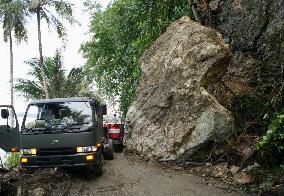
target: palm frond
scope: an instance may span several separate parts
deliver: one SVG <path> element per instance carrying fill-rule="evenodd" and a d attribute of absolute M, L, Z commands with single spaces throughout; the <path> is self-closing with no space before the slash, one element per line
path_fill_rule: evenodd
<path fill-rule="evenodd" d="M 44 90 L 42 85 L 35 81 L 23 79 L 16 79 L 15 90 L 27 99 L 29 100 L 32 99 L 40 99 L 42 98 L 44 94 Z"/>
<path fill-rule="evenodd" d="M 59 16 L 63 18 L 69 22 L 71 24 L 77 23 L 79 22 L 75 20 L 73 16 L 73 13 L 72 6 L 75 6 L 72 4 L 62 0 L 60 1 L 53 0 L 49 2 L 51 2 L 51 5 L 53 5 L 55 9 Z"/>
<path fill-rule="evenodd" d="M 87 83 L 85 79 L 85 75 L 84 71 L 82 67 L 74 68 L 67 74 L 63 66 L 62 56 L 60 52 L 61 51 L 57 51 L 54 57 L 45 57 L 44 60 L 46 79 L 47 77 L 48 89 L 50 94 L 50 98 L 61 97 L 69 97 L 82 96 L 92 94 Z M 41 71 L 39 65 L 39 60 L 36 58 L 34 58 L 24 62 L 31 67 L 31 68 L 28 74 L 34 78 L 34 80 L 18 79 L 16 80 L 17 84 L 15 86 L 16 91 L 23 95 L 25 97 L 29 99 L 36 99 L 44 97 L 44 93 L 43 82 L 41 75 Z"/>
<path fill-rule="evenodd" d="M 12 30 L 14 30 L 14 33 L 17 41 L 19 42 L 23 41 L 27 41 L 27 31 L 25 27 L 25 17 L 28 15 L 25 9 L 25 7 L 24 3 L 20 0 L 14 0 L 16 1 L 8 0 L 1 0 L 0 3 L 0 20 L 3 24 L 2 27 L 4 31 L 4 41 L 6 42 L 8 41 L 8 37 Z"/>

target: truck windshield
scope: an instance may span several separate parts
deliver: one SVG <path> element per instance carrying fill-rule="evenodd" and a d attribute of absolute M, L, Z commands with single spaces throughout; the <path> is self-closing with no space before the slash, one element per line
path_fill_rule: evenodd
<path fill-rule="evenodd" d="M 62 103 L 44 103 L 29 105 L 23 124 L 23 128 L 27 129 L 42 128 L 50 128 L 59 129 L 70 128 L 76 126 L 82 126 L 78 128 L 81 129 L 83 125 L 84 128 L 92 126 L 92 110 L 89 102 L 66 102 Z"/>

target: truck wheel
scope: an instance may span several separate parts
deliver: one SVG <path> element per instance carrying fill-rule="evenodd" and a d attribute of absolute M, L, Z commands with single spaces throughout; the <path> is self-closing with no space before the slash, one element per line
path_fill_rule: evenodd
<path fill-rule="evenodd" d="M 114 150 L 114 152 L 122 152 L 123 150 L 123 144 L 115 144 L 114 146 L 113 144 Z"/>
<path fill-rule="evenodd" d="M 94 164 L 95 165 L 89 166 L 89 167 L 91 171 L 94 175 L 99 177 L 100 176 L 102 175 L 103 171 L 102 172 L 103 168 L 104 160 L 102 154 L 100 154 L 100 156 Z"/>
<path fill-rule="evenodd" d="M 114 158 L 114 147 L 112 141 L 113 140 L 108 140 L 108 142 L 106 146 L 105 145 L 106 150 L 105 148 L 104 158 L 108 160 L 113 160 Z"/>
<path fill-rule="evenodd" d="M 100 177 L 98 176 L 102 176 L 102 171 L 103 173 L 102 169 L 103 167 L 102 163 L 97 163 L 99 164 L 95 164 L 93 167 L 93 171 L 94 175 Z"/>

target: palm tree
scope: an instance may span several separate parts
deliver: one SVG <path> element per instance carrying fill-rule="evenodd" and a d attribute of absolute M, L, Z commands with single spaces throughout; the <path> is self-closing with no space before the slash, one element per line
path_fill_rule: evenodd
<path fill-rule="evenodd" d="M 59 51 L 57 51 L 54 57 L 47 57 L 42 60 L 45 66 L 45 74 L 50 98 L 67 97 L 83 96 L 91 94 L 89 90 L 88 84 L 85 82 L 83 68 L 73 68 L 66 76 L 66 72 L 63 67 L 62 58 Z M 41 70 L 38 58 L 34 58 L 26 62 L 26 64 L 30 65 L 31 69 L 28 74 L 34 78 L 30 80 L 28 79 L 17 79 L 17 82 L 15 86 L 15 90 L 28 99 L 40 99 L 45 97 L 44 85 L 41 74 Z"/>
<path fill-rule="evenodd" d="M 7 42 L 9 41 L 10 53 L 10 87 L 11 105 L 15 104 L 14 103 L 14 94 L 13 89 L 14 91 L 13 76 L 14 69 L 13 56 L 13 33 L 18 43 L 24 40 L 26 41 L 27 39 L 27 31 L 25 27 L 25 17 L 27 16 L 27 12 L 25 12 L 24 4 L 19 0 L 0 0 L 0 20 L 3 25 L 4 35 L 4 41 Z"/>
<path fill-rule="evenodd" d="M 29 10 L 32 14 L 36 14 L 37 20 L 38 35 L 39 59 L 39 64 L 41 71 L 41 77 L 43 78 L 43 82 L 45 94 L 46 99 L 50 97 L 49 94 L 47 80 L 45 74 L 45 66 L 43 63 L 42 39 L 41 36 L 41 20 L 42 18 L 46 20 L 47 24 L 50 25 L 50 24 L 54 26 L 60 38 L 63 38 L 66 34 L 66 32 L 62 22 L 59 20 L 57 16 L 61 17 L 61 18 L 66 20 L 72 24 L 75 22 L 75 21 L 72 15 L 72 4 L 65 2 L 67 1 L 61 0 L 25 0 L 28 4 Z M 54 8 L 56 13 L 52 14 L 51 8 Z"/>

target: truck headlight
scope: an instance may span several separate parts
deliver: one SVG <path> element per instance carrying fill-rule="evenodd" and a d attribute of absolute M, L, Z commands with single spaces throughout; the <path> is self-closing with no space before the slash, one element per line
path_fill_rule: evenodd
<path fill-rule="evenodd" d="M 97 151 L 97 147 L 95 146 L 88 146 L 86 147 L 77 147 L 76 152 L 77 150 L 77 153 L 94 152 Z"/>
<path fill-rule="evenodd" d="M 20 152 L 21 154 L 26 155 L 36 155 L 37 153 L 37 149 L 21 149 Z"/>

